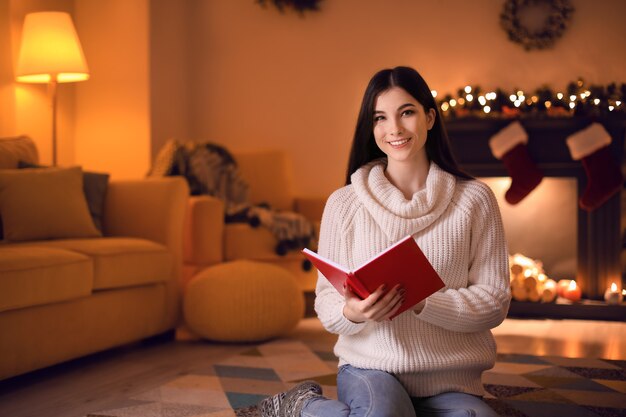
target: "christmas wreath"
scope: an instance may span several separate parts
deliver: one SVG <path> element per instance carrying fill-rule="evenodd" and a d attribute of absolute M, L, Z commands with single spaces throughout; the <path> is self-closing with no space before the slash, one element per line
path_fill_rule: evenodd
<path fill-rule="evenodd" d="M 521 45 L 527 50 L 549 48 L 560 38 L 568 27 L 570 23 L 574 8 L 569 0 L 506 0 L 500 17 L 501 25 L 508 34 L 510 40 Z M 532 30 L 524 25 L 520 16 L 528 8 L 532 6 L 543 6 L 548 10 L 544 25 L 537 30 Z"/>
<path fill-rule="evenodd" d="M 319 10 L 319 5 L 318 3 L 322 0 L 256 0 L 260 5 L 264 6 L 268 3 L 273 4 L 280 12 L 284 12 L 284 8 L 291 8 L 295 9 L 298 13 L 303 14 L 306 10 L 310 10 L 315 11 Z"/>

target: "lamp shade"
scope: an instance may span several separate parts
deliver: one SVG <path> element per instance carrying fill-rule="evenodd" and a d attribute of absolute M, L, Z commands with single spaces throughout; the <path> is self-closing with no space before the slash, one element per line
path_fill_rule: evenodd
<path fill-rule="evenodd" d="M 47 83 L 53 81 L 61 83 L 81 81 L 89 79 L 89 74 L 83 51 L 70 15 L 64 12 L 38 12 L 27 14 L 24 21 L 21 44 L 17 65 L 16 74 L 17 81 L 29 83 Z"/>

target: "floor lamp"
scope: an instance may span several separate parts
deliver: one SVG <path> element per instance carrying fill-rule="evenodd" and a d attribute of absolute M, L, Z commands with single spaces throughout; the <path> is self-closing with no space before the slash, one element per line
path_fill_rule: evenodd
<path fill-rule="evenodd" d="M 83 81 L 89 79 L 89 74 L 83 51 L 70 15 L 64 12 L 38 12 L 26 14 L 24 21 L 20 49 L 17 64 L 16 77 L 18 82 L 31 83 L 48 83 L 50 92 L 52 109 L 52 164 L 57 166 L 57 100 L 56 93 L 58 83 Z"/>

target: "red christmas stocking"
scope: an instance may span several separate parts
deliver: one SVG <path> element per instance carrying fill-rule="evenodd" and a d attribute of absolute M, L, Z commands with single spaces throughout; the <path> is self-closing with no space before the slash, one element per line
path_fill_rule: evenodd
<path fill-rule="evenodd" d="M 593 123 L 588 127 L 568 137 L 566 141 L 571 155 L 574 160 L 581 160 L 587 176 L 587 183 L 585 191 L 579 201 L 580 208 L 591 211 L 599 207 L 623 187 L 623 176 L 619 166 L 610 151 L 608 146 L 611 142 L 611 137 L 601 124 Z"/>
<path fill-rule="evenodd" d="M 511 178 L 512 182 L 510 187 L 505 194 L 505 198 L 508 203 L 513 205 L 518 203 L 528 195 L 532 190 L 536 188 L 543 178 L 543 174 L 539 170 L 531 159 L 526 145 L 529 136 L 518 121 L 512 123 L 490 138 L 489 145 L 493 154 L 497 159 L 501 159 L 505 166 Z"/>

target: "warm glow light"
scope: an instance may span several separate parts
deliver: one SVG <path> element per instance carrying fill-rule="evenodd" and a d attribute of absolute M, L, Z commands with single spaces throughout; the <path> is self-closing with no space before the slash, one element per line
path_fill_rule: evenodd
<path fill-rule="evenodd" d="M 483 110 L 486 114 L 490 113 L 491 109 L 490 106 L 484 106 Z"/>
<path fill-rule="evenodd" d="M 512 94 L 509 98 L 510 98 L 510 101 L 515 102 L 517 100 L 517 96 Z"/>
<path fill-rule="evenodd" d="M 24 21 L 21 45 L 17 62 L 16 73 L 17 81 L 29 83 L 47 83 L 54 80 L 60 83 L 88 80 L 89 74 L 83 51 L 71 18 L 68 13 L 60 12 L 37 12 L 27 14 Z"/>
<path fill-rule="evenodd" d="M 609 111 L 613 111 L 614 110 L 614 106 L 611 105 L 608 107 Z"/>
<path fill-rule="evenodd" d="M 563 95 L 564 97 L 563 93 L 559 93 L 561 92 L 557 93 L 557 97 L 559 100 L 563 99 Z"/>
<path fill-rule="evenodd" d="M 600 103 L 600 100 L 596 98 L 596 99 L 593 100 L 593 102 L 596 106 L 597 105 Z"/>
<path fill-rule="evenodd" d="M 465 93 L 469 94 L 472 90 L 471 85 L 470 87 L 469 85 L 464 88 Z"/>
<path fill-rule="evenodd" d="M 442 103 L 441 107 L 443 111 L 447 111 L 449 108 L 449 104 L 447 102 L 443 102 L 445 103 Z"/>
<path fill-rule="evenodd" d="M 576 95 L 570 95 L 570 101 L 574 102 L 576 99 L 577 98 Z"/>
<path fill-rule="evenodd" d="M 434 98 L 437 97 L 437 93 L 438 94 L 436 90 L 431 90 L 431 93 Z"/>
<path fill-rule="evenodd" d="M 473 96 L 472 94 L 468 94 L 467 93 L 466 98 L 468 102 L 472 102 L 473 100 Z"/>
<path fill-rule="evenodd" d="M 551 109 L 551 105 L 552 105 L 550 101 L 545 101 L 544 106 L 545 104 L 545 107 L 549 109 L 550 107 Z"/>
<path fill-rule="evenodd" d="M 556 288 L 556 282 L 553 280 L 549 279 L 545 282 L 544 287 L 547 289 L 552 289 Z"/>
<path fill-rule="evenodd" d="M 576 289 L 577 285 L 576 286 L 576 282 L 575 280 L 571 280 L 568 286 L 568 289 L 572 291 Z"/>
<path fill-rule="evenodd" d="M 617 285 L 616 283 L 612 283 L 610 289 L 611 292 L 617 292 Z"/>
<path fill-rule="evenodd" d="M 616 100 L 615 104 L 617 105 L 615 106 L 620 106 L 621 105 L 621 101 L 617 100 Z"/>
<path fill-rule="evenodd" d="M 570 102 L 569 105 L 570 109 L 574 109 L 575 105 L 575 104 L 574 102 Z"/>
<path fill-rule="evenodd" d="M 458 99 L 458 104 L 461 105 L 465 104 L 465 99 L 461 97 L 461 98 Z"/>
<path fill-rule="evenodd" d="M 523 92 L 524 91 L 518 90 L 517 92 L 517 96 L 521 96 L 520 97 L 524 95 Z"/>
<path fill-rule="evenodd" d="M 455 99 L 451 99 L 450 101 L 450 105 L 451 107 L 455 107 L 457 103 Z"/>
<path fill-rule="evenodd" d="M 514 107 L 519 107 L 521 105 L 521 101 L 515 101 L 514 105 L 516 106 Z"/>
<path fill-rule="evenodd" d="M 478 97 L 478 101 L 483 107 L 486 103 L 486 98 L 482 95 Z"/>
<path fill-rule="evenodd" d="M 538 98 L 537 96 L 533 96 L 532 95 L 531 100 L 533 103 L 537 103 L 538 102 Z"/>

